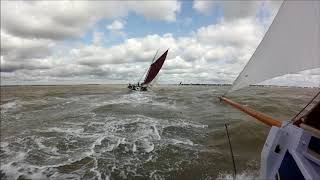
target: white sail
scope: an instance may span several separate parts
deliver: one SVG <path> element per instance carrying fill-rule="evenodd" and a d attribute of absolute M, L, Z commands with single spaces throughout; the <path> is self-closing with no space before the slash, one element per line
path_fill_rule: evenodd
<path fill-rule="evenodd" d="M 229 92 L 276 77 L 283 75 L 320 67 L 320 1 L 288 1 L 283 2 L 274 20 L 266 34 L 249 61 L 243 70 L 234 82 Z"/>

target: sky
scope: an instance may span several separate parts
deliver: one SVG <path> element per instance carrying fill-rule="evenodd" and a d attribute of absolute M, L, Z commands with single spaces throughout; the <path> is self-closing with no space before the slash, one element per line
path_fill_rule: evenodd
<path fill-rule="evenodd" d="M 149 66 L 156 52 L 160 55 L 169 48 L 167 59 L 160 73 L 158 83 L 175 84 L 180 82 L 187 83 L 232 83 L 250 58 L 270 25 L 282 1 L 191 1 L 171 0 L 161 1 L 85 1 L 1 1 L 1 85 L 14 84 L 82 84 L 93 83 L 112 84 L 133 83 L 138 81 Z M 320 80 L 320 69 L 314 69 L 280 77 L 264 82 L 264 84 L 299 86 L 319 86 Z"/>

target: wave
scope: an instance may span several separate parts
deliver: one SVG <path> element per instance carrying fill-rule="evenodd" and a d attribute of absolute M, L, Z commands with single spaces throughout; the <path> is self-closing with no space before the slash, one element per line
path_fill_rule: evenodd
<path fill-rule="evenodd" d="M 229 170 L 229 163 L 224 159 L 229 159 L 229 154 L 224 153 L 227 147 L 224 129 L 224 123 L 229 121 L 233 124 L 230 128 L 230 133 L 236 148 L 240 163 L 249 168 L 238 175 L 237 179 L 254 179 L 256 166 L 246 165 L 247 161 L 254 160 L 259 161 L 260 157 L 256 147 L 262 147 L 268 130 L 262 126 L 247 120 L 246 116 L 216 101 L 216 94 L 223 94 L 222 89 L 209 87 L 184 87 L 164 88 L 150 92 L 128 92 L 119 88 L 111 88 L 104 86 L 97 90 L 93 88 L 89 90 L 83 87 L 77 87 L 77 93 L 71 93 L 70 88 L 57 86 L 57 93 L 53 91 L 49 96 L 36 94 L 41 87 L 33 87 L 35 93 L 31 92 L 24 96 L 9 97 L 10 101 L 1 105 L 1 164 L 1 179 L 4 175 L 9 179 L 17 179 L 20 175 L 26 179 L 111 179 L 136 178 L 165 179 L 189 177 L 193 179 L 199 177 L 210 179 L 230 179 L 233 175 L 229 172 L 218 173 L 223 170 Z M 311 95 L 311 90 L 304 89 L 299 93 L 294 90 L 287 89 L 271 91 L 261 88 L 247 91 L 239 92 L 240 96 L 235 96 L 235 100 L 282 118 L 287 118 L 303 105 Z"/>
<path fill-rule="evenodd" d="M 22 104 L 20 100 L 14 100 L 12 101 L 11 101 L 1 105 L 0 107 L 1 109 L 1 113 L 12 112 L 18 111 L 22 106 Z"/>

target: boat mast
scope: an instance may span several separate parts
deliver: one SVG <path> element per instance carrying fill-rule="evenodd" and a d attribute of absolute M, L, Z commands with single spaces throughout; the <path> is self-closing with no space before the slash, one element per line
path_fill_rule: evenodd
<path fill-rule="evenodd" d="M 141 80 L 145 75 L 148 70 L 149 73 L 150 68 L 154 61 L 159 50 L 159 48 L 156 52 L 155 56 L 153 57 L 152 62 L 150 65 L 148 69 L 146 69 L 146 70 L 141 77 L 138 82 L 142 81 Z"/>
<path fill-rule="evenodd" d="M 159 50 L 159 48 L 156 52 L 156 53 L 153 59 L 151 64 L 153 63 Z M 150 65 L 150 66 L 151 66 L 152 65 Z"/>

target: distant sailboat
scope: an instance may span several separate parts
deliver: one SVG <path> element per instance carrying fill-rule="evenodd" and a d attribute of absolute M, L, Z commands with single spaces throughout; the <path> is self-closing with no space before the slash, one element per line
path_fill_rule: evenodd
<path fill-rule="evenodd" d="M 228 93 L 278 76 L 310 69 L 320 68 L 320 1 L 288 1 L 283 2 L 272 24 L 246 66 L 234 82 Z M 302 111 L 290 121 L 281 121 L 233 101 L 224 96 L 220 97 L 220 100 L 225 102 L 255 118 L 260 121 L 272 127 L 262 150 L 261 156 L 260 179 L 320 179 L 320 102 L 316 102 L 316 98 L 320 93 L 320 91 L 310 102 L 305 108 L 310 104 L 317 104 L 304 116 L 299 116 Z"/>
<path fill-rule="evenodd" d="M 128 88 L 132 90 L 143 91 L 147 91 L 149 86 L 153 84 L 153 82 L 156 78 L 164 63 L 165 62 L 168 51 L 167 49 L 156 61 L 153 61 L 149 68 L 145 77 L 144 81 L 140 84 L 140 82 L 139 82 L 136 84 L 130 84 L 129 83 Z M 153 60 L 155 59 L 156 55 L 155 56 Z"/>

